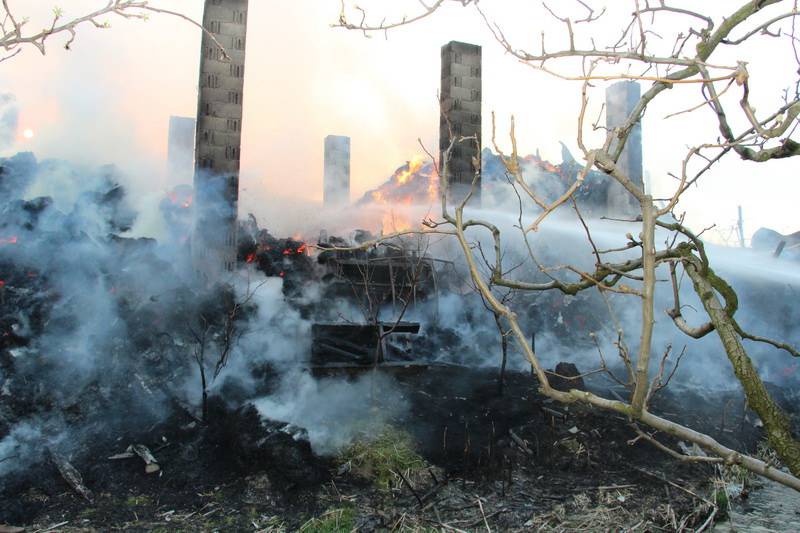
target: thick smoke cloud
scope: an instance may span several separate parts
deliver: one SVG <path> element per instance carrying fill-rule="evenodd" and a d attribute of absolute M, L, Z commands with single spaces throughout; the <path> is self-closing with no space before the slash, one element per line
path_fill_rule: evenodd
<path fill-rule="evenodd" d="M 575 362 L 585 372 L 601 366 L 598 347 L 619 376 L 625 378 L 617 352 L 620 331 L 625 345 L 634 356 L 638 351 L 641 326 L 641 302 L 636 296 L 588 290 L 571 297 L 557 291 L 535 292 L 515 291 L 509 302 L 529 337 L 535 337 L 536 351 L 543 363 L 552 369 L 559 361 Z M 567 265 L 589 273 L 595 269 L 596 258 L 583 226 L 569 204 L 547 219 L 538 231 L 529 233 L 527 245 L 519 229 L 519 210 L 526 225 L 541 211 L 521 190 L 515 192 L 498 157 L 484 149 L 482 209 L 469 211 L 465 216 L 493 222 L 502 231 L 504 268 L 510 271 L 507 277 L 529 282 L 548 283 L 553 277 L 569 283 L 580 279 Z M 478 295 L 471 289 L 460 252 L 451 241 L 439 240 L 430 250 L 432 256 L 453 260 L 466 291 L 449 294 L 409 312 L 407 318 L 423 323 L 423 336 L 432 336 L 436 341 L 415 343 L 419 356 L 450 363 L 497 367 L 501 362 L 499 332 Z M 741 302 L 736 318 L 744 328 L 754 333 L 795 343 L 799 340 L 791 325 L 798 315 L 791 298 L 799 283 L 791 261 L 775 259 L 762 251 L 734 249 L 706 244 L 714 269 L 738 291 Z M 656 319 L 653 343 L 652 372 L 656 371 L 662 354 L 671 346 L 667 371 L 686 348 L 673 383 L 677 386 L 721 389 L 739 387 L 716 333 L 696 341 L 679 331 L 665 312 L 674 306 L 668 266 L 660 266 L 656 291 Z M 604 210 L 608 178 L 593 171 L 576 194 L 577 203 L 587 222 L 595 245 L 601 250 L 623 249 L 606 256 L 607 260 L 620 263 L 637 256 L 638 248 L 627 249 L 628 235 L 637 236 L 641 225 L 599 219 Z M 564 146 L 561 165 L 553 165 L 532 155 L 520 159 L 523 177 L 543 199 L 551 201 L 562 195 L 581 167 Z M 797 382 L 798 373 L 789 355 L 766 345 L 744 341 L 764 379 L 778 383 Z M 698 325 L 708 320 L 689 279 L 681 279 L 680 291 L 684 318 Z M 437 206 L 392 207 L 410 226 L 438 211 Z M 402 184 L 402 191 L 421 189 L 417 197 L 424 200 L 429 171 L 425 168 Z M 469 237 L 480 244 L 484 253 L 494 248 L 489 233 L 479 229 L 469 231 Z M 529 368 L 515 343 L 511 343 L 510 369 Z M 381 189 L 381 197 L 391 197 L 397 172 Z M 640 288 L 642 282 L 627 278 L 621 282 L 632 289 Z M 670 239 L 666 231 L 658 231 L 657 242 L 661 246 Z M 594 379 L 601 386 L 614 385 L 609 379 Z M 479 265 L 485 264 L 477 248 L 474 253 Z M 502 288 L 494 288 L 499 297 L 507 292 Z M 490 278 L 488 267 L 483 267 L 485 279 Z"/>
<path fill-rule="evenodd" d="M 619 330 L 623 331 L 623 339 L 632 354 L 638 351 L 641 322 L 641 303 L 638 297 L 590 289 L 571 297 L 557 291 L 531 292 L 517 291 L 509 304 L 519 316 L 523 329 L 535 338 L 536 352 L 546 366 L 552 368 L 560 361 L 575 362 L 583 372 L 600 366 L 597 343 L 609 364 L 618 365 L 616 344 Z M 800 317 L 792 301 L 800 281 L 791 261 L 776 260 L 759 252 L 706 245 L 712 266 L 739 294 L 740 306 L 736 318 L 745 329 L 753 333 L 797 344 L 800 339 L 792 325 Z M 588 273 L 594 270 L 595 257 L 580 221 L 566 212 L 549 219 L 538 232 L 530 234 L 528 239 L 535 258 L 548 272 L 542 273 L 532 262 L 519 230 L 512 205 L 506 211 L 484 210 L 469 215 L 496 223 L 503 234 L 504 268 L 513 269 L 508 278 L 544 283 L 554 277 L 563 281 L 577 282 L 579 276 L 563 267 L 569 264 Z M 719 338 L 713 333 L 700 340 L 691 339 L 678 330 L 665 312 L 674 306 L 668 267 L 663 265 L 658 268 L 655 305 L 656 319 L 653 343 L 653 373 L 667 346 L 673 346 L 668 369 L 685 346 L 686 351 L 673 383 L 679 386 L 720 389 L 738 388 Z M 433 356 L 439 360 L 475 366 L 500 366 L 500 335 L 479 298 L 469 293 L 439 298 L 438 307 L 412 312 L 410 316 L 458 332 L 449 344 L 437 347 Z M 789 354 L 766 345 L 745 341 L 745 345 L 765 379 L 776 383 L 797 382 L 798 373 Z M 637 234 L 637 225 L 596 220 L 588 220 L 593 240 L 599 250 L 625 247 L 626 234 Z M 680 292 L 684 315 L 689 322 L 698 325 L 708 320 L 690 280 L 681 279 Z M 529 366 L 512 342 L 511 368 L 523 369 Z M 618 263 L 636 257 L 638 250 L 632 249 L 607 256 Z M 491 237 L 477 232 L 472 234 L 484 250 L 492 250 Z M 624 284 L 633 289 L 640 288 L 641 282 L 623 279 Z M 656 242 L 664 244 L 669 235 L 660 231 Z M 497 288 L 496 293 L 501 296 L 506 291 Z"/>
<path fill-rule="evenodd" d="M 199 417 L 201 397 L 197 333 L 209 326 L 208 317 L 225 316 L 220 306 L 229 297 L 241 302 L 231 354 L 216 379 L 211 377 L 223 342 L 213 328 L 207 339 L 205 364 L 210 394 L 222 394 L 235 408 L 269 386 L 276 391 L 259 402 L 265 416 L 303 426 L 319 452 L 332 452 L 355 436 L 354 419 L 344 406 L 367 393 L 366 381 L 352 384 L 340 378 L 317 383 L 298 371 L 309 363 L 311 318 L 300 309 L 320 308 L 326 314 L 334 311 L 319 304 L 320 293 L 312 278 L 291 301 L 285 295 L 285 281 L 278 277 L 268 278 L 248 265 L 229 280 L 234 290 L 231 295 L 198 285 L 190 270 L 187 235 L 191 218 L 184 215 L 186 200 L 168 198 L 156 205 L 161 212 L 144 214 L 166 231 L 151 238 L 131 238 L 140 214 L 132 205 L 124 184 L 130 179 L 113 167 L 88 168 L 54 160 L 38 161 L 29 153 L 1 161 L 0 187 L 9 193 L 0 213 L 0 270 L 4 340 L 0 358 L 0 460 L 0 478 L 45 458 L 48 448 L 68 456 L 90 439 L 111 438 L 129 431 L 139 431 L 171 416 L 178 405 Z M 391 383 L 379 383 L 384 395 L 391 394 Z M 327 406 L 326 416 L 320 419 L 320 405 Z M 403 409 L 400 401 L 392 403 L 395 409 Z"/>

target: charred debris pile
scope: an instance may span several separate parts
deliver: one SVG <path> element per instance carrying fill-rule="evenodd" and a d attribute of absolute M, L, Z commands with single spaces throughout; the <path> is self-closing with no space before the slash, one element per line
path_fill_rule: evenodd
<path fill-rule="evenodd" d="M 262 514 L 235 527 L 262 522 L 265 515 L 313 516 L 334 503 L 325 483 L 332 478 L 366 509 L 380 504 L 382 510 L 361 519 L 363 528 L 384 527 L 411 508 L 448 498 L 455 502 L 478 490 L 495 509 L 487 520 L 502 528 L 522 527 L 534 512 L 572 505 L 576 490 L 596 490 L 598 485 L 623 488 L 632 505 L 664 490 L 659 472 L 673 467 L 670 460 L 644 444 L 629 447 L 630 427 L 615 416 L 552 405 L 537 394 L 535 381 L 519 363 L 502 376 L 498 375 L 500 336 L 454 263 L 435 258 L 421 242 L 409 239 L 362 250 L 353 248 L 375 237 L 361 230 L 346 238 L 322 235 L 313 246 L 299 238 L 278 238 L 261 228 L 252 216 L 240 223 L 239 262 L 245 271 L 262 273 L 252 285 L 198 287 L 186 264 L 191 191 L 175 190 L 160 206 L 169 228 L 163 241 L 125 237 L 137 219 L 113 166 L 90 171 L 22 155 L 0 162 L 0 187 L 5 194 L 0 217 L 0 523 L 26 524 L 58 516 L 75 518 L 89 506 L 98 509 L 97 524 L 126 523 L 119 502 L 144 495 L 131 506 L 158 523 L 169 509 L 183 509 L 195 520 L 259 494 L 249 505 Z M 314 453 L 307 426 L 272 419 L 253 403 L 279 389 L 283 375 L 301 372 L 322 380 L 346 380 L 372 373 L 389 375 L 394 391 L 375 390 L 356 400 L 377 410 L 388 401 L 404 405 L 385 422 L 411 436 L 428 468 L 423 481 L 392 473 L 389 495 L 377 499 L 348 463 Z M 594 303 L 547 295 L 515 303 L 534 331 L 546 330 L 563 337 L 565 346 L 581 346 L 574 331 L 590 329 L 600 313 Z M 691 423 L 738 447 L 752 448 L 760 435 L 734 396 L 715 399 L 728 413 L 722 424 L 704 412 L 685 412 Z M 304 324 L 307 338 L 289 339 L 301 354 L 288 363 L 269 356 L 277 343 L 244 341 L 269 326 L 269 336 L 290 335 L 279 326 L 263 324 L 259 305 L 280 305 Z M 39 176 L 62 176 L 62 187 L 50 196 L 31 196 Z M 460 327 L 444 318 L 453 299 L 469 309 Z M 699 466 L 680 466 L 680 475 L 697 481 L 710 473 Z M 275 299 L 258 299 L 256 291 L 270 289 L 281 277 Z M 683 495 L 680 505 L 689 513 L 697 502 Z M 573 364 L 557 367 L 557 374 L 578 374 Z M 675 407 L 665 394 L 662 410 Z"/>
<path fill-rule="evenodd" d="M 180 456 L 172 462 L 183 470 L 182 483 L 195 483 L 207 469 L 219 472 L 272 468 L 275 478 L 300 485 L 319 481 L 319 468 L 301 429 L 263 419 L 238 391 L 220 393 L 227 383 L 212 392 L 212 382 L 224 370 L 235 340 L 255 317 L 257 305 L 239 300 L 232 286 L 200 287 L 187 272 L 186 228 L 174 227 L 164 242 L 125 236 L 137 219 L 114 167 L 86 171 L 58 161 L 38 161 L 29 154 L 21 154 L 0 165 L 0 187 L 6 192 L 0 211 L 0 451 L 0 523 L 32 520 L 44 501 L 24 499 L 25 490 L 41 490 L 52 496 L 68 486 L 83 500 L 93 501 L 98 491 L 111 484 L 114 471 L 140 471 L 157 477 L 167 448 L 180 441 Z M 63 181 L 48 196 L 31 197 L 27 192 L 41 190 L 40 177 Z M 189 199 L 176 208 L 173 201 L 161 203 L 166 219 L 176 222 L 189 220 L 178 211 Z"/>

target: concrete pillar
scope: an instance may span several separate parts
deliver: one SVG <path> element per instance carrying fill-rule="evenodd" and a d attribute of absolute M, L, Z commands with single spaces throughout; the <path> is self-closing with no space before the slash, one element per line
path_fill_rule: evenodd
<path fill-rule="evenodd" d="M 440 166 L 444 164 L 444 154 L 451 141 L 451 131 L 454 138 L 476 136 L 477 142 L 470 140 L 455 144 L 447 166 L 447 177 L 450 203 L 459 203 L 469 191 L 476 174 L 480 175 L 482 109 L 482 51 L 480 46 L 453 41 L 441 48 L 441 106 L 440 129 Z M 473 198 L 469 205 L 480 205 L 481 180 L 479 176 Z"/>
<path fill-rule="evenodd" d="M 203 25 L 224 47 L 230 59 L 225 60 L 220 50 L 205 32 L 202 39 L 195 154 L 195 220 L 192 241 L 192 258 L 195 271 L 208 283 L 218 282 L 224 272 L 232 272 L 236 266 L 237 250 L 237 224 L 239 179 L 248 0 L 205 0 Z"/>
<path fill-rule="evenodd" d="M 324 145 L 325 149 L 324 158 L 324 207 L 342 207 L 349 205 L 350 195 L 350 151 L 351 141 L 349 137 L 343 136 L 330 135 L 325 138 Z"/>
<path fill-rule="evenodd" d="M 620 81 L 608 87 L 606 91 L 606 125 L 609 130 L 620 126 L 626 122 L 630 114 L 640 99 L 641 91 L 639 83 L 634 81 Z M 643 188 L 642 130 L 641 123 L 637 123 L 633 128 L 628 138 L 624 149 L 617 163 L 622 172 L 630 178 L 638 187 Z M 634 197 L 615 180 L 610 183 L 607 193 L 607 208 L 609 216 L 627 216 L 634 215 L 639 212 L 639 208 Z"/>
<path fill-rule="evenodd" d="M 169 122 L 168 145 L 168 171 L 170 179 L 178 181 L 180 183 L 187 183 L 192 179 L 194 166 L 194 146 L 195 140 L 196 122 L 195 118 L 187 117 L 171 116 Z"/>

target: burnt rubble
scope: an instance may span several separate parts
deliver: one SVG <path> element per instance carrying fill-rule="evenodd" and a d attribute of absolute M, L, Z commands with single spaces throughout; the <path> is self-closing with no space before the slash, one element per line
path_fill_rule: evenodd
<path fill-rule="evenodd" d="M 376 238 L 364 229 L 345 237 L 323 236 L 316 242 L 274 236 L 252 217 L 240 222 L 238 256 L 241 268 L 281 284 L 267 286 L 279 325 L 268 324 L 258 297 L 244 301 L 232 286 L 199 287 L 184 268 L 192 196 L 186 188 L 173 190 L 159 208 L 171 225 L 167 242 L 125 236 L 133 221 L 120 176 L 107 167 L 67 207 L 55 197 L 25 198 L 18 189 L 0 210 L 0 524 L 59 523 L 51 517 L 84 517 L 93 526 L 108 528 L 145 517 L 141 528 L 165 526 L 181 510 L 183 529 L 244 529 L 278 515 L 293 529 L 348 497 L 364 510 L 358 522 L 364 529 L 388 527 L 408 510 L 429 521 L 428 502 L 440 502 L 445 519 L 477 493 L 494 509 L 485 518 L 497 530 L 524 530 L 533 513 L 545 513 L 555 505 L 570 506 L 576 490 L 585 491 L 592 504 L 604 504 L 601 487 L 622 487 L 629 506 L 647 507 L 663 496 L 666 475 L 698 491 L 713 472 L 699 465 L 680 465 L 644 444 L 629 445 L 633 434 L 627 419 L 575 406 L 560 406 L 541 396 L 527 366 L 516 356 L 500 375 L 500 335 L 477 294 L 466 286 L 464 273 L 413 239 L 399 239 L 366 249 L 352 249 Z M 408 432 L 428 467 L 422 479 L 398 479 L 387 495 L 378 496 L 332 454 L 315 453 L 311 427 L 288 421 L 279 401 L 265 409 L 258 401 L 286 387 L 285 376 L 309 376 L 323 384 L 365 383 L 341 410 L 363 416 L 385 412 L 382 422 Z M 540 347 L 555 338 L 565 361 L 552 366 L 555 389 L 610 387 L 583 377 L 575 354 L 597 349 L 586 331 L 601 331 L 607 304 L 593 292 L 571 296 L 549 292 L 515 298 L 512 306 Z M 691 398 L 692 410 L 681 406 L 689 395 L 665 390 L 654 399 L 653 407 L 738 449 L 753 450 L 763 433 L 737 391 Z M 52 166 L 21 157 L 0 163 L 0 178 L 25 186 Z M 782 289 L 745 286 L 741 294 L 763 306 Z M 678 512 L 695 513 L 696 499 L 685 495 L 671 499 Z M 277 357 L 286 343 L 301 347 L 301 355 Z M 225 350 L 231 338 L 243 339 L 241 351 Z M 304 326 L 297 331 L 284 327 L 289 316 Z M 271 338 L 247 341 L 267 327 Z M 791 328 L 790 312 L 775 327 Z M 791 407 L 794 397 L 787 392 L 782 403 Z M 345 423 L 333 418 L 328 428 Z M 478 513 L 461 526 L 482 518 Z"/>
<path fill-rule="evenodd" d="M 280 468 L 287 483 L 301 484 L 318 479 L 308 443 L 300 430 L 286 431 L 286 424 L 267 421 L 251 409 L 208 401 L 203 410 L 189 393 L 199 389 L 197 333 L 201 333 L 211 372 L 228 362 L 216 359 L 229 328 L 239 328 L 253 318 L 254 305 L 235 305 L 231 286 L 199 287 L 181 272 L 175 251 L 151 239 L 124 237 L 134 220 L 114 169 L 102 168 L 89 181 L 93 187 L 79 192 L 69 210 L 60 210 L 52 197 L 21 199 L 25 189 L 41 173 L 51 172 L 57 163 L 18 157 L 0 165 L 0 178 L 13 179 L 19 188 L 0 210 L 0 457 L 0 521 L 27 522 L 36 512 L 29 506 L 19 507 L 16 496 L 40 483 L 43 470 L 49 479 L 61 477 L 74 488 L 95 491 L 107 466 L 105 458 L 131 444 L 136 450 L 149 449 L 159 457 L 164 443 L 152 442 L 155 429 L 189 442 L 221 464 L 258 469 L 294 463 L 299 473 L 293 476 L 291 468 Z M 78 169 L 69 172 L 77 180 Z"/>

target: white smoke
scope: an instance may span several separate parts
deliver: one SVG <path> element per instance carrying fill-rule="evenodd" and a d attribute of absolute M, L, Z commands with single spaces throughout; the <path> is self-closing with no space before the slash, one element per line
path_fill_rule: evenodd
<path fill-rule="evenodd" d="M 402 414 L 408 407 L 392 378 L 380 372 L 369 372 L 351 381 L 341 378 L 330 378 L 316 379 L 306 372 L 298 372 L 287 375 L 278 393 L 255 401 L 256 408 L 266 417 L 294 424 L 306 428 L 314 451 L 320 454 L 330 454 L 336 452 L 364 434 L 374 433 L 394 418 Z"/>

